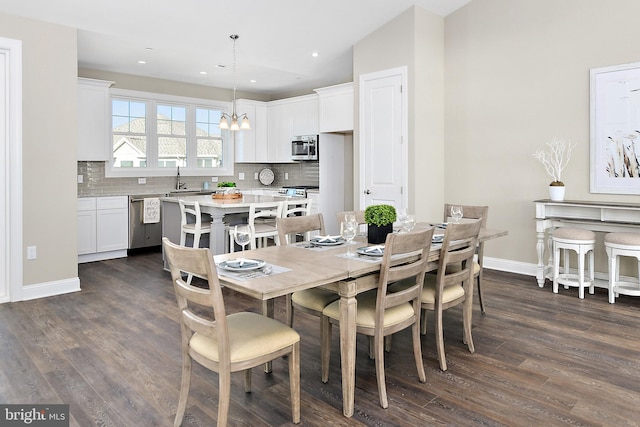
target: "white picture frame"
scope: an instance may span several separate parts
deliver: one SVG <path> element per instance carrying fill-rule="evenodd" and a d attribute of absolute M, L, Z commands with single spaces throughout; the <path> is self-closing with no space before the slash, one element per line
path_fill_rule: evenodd
<path fill-rule="evenodd" d="M 640 62 L 634 63 L 590 69 L 590 193 L 627 194 L 640 194 Z"/>

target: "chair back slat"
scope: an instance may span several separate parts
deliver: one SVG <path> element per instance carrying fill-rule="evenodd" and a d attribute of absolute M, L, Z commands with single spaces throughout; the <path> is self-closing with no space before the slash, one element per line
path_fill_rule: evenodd
<path fill-rule="evenodd" d="M 183 226 L 190 223 L 194 223 L 196 227 L 200 228 L 201 224 L 201 211 L 200 207 L 199 202 L 195 201 L 187 201 L 180 199 L 179 204 L 181 215 L 181 225 Z"/>

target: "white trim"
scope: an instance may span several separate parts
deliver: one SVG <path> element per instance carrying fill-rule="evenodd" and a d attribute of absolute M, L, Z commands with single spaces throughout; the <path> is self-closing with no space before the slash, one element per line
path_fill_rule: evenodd
<path fill-rule="evenodd" d="M 26 286 L 25 285 L 23 293 L 23 300 L 31 300 L 40 298 L 54 296 L 74 292 L 80 291 L 80 281 L 78 277 Z"/>
<path fill-rule="evenodd" d="M 488 257 L 483 257 L 483 268 L 508 272 L 536 277 L 537 264 L 532 263 L 528 263 L 504 259 Z"/>
<path fill-rule="evenodd" d="M 5 235 L 7 239 L 6 243 L 6 258 L 8 271 L 4 272 L 8 280 L 9 286 L 8 300 L 13 301 L 20 301 L 23 297 L 23 251 L 22 244 L 23 240 L 22 229 L 22 132 L 22 41 L 0 37 L 0 53 L 7 56 L 5 74 L 7 78 L 6 85 L 6 92 L 8 96 L 5 119 L 8 127 L 6 136 L 7 146 L 0 148 L 5 150 L 6 155 L 4 168 L 7 185 L 1 190 L 5 193 L 7 202 Z"/>

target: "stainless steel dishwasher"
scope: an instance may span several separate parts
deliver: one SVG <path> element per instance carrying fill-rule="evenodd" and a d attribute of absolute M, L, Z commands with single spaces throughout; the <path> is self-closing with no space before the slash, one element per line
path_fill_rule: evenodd
<path fill-rule="evenodd" d="M 157 246 L 161 246 L 162 232 L 162 225 L 161 221 L 157 223 L 143 223 L 143 202 L 145 198 L 153 198 L 166 196 L 166 192 L 161 194 L 129 195 L 129 249 L 134 249 Z"/>

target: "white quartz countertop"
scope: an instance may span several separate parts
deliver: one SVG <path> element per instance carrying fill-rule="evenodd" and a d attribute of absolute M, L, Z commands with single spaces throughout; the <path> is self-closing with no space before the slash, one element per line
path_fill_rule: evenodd
<path fill-rule="evenodd" d="M 243 197 L 235 199 L 215 199 L 210 195 L 203 195 L 171 197 L 162 197 L 160 201 L 167 202 L 178 203 L 179 200 L 198 201 L 201 206 L 208 206 L 224 208 L 229 208 L 248 207 L 251 203 L 255 203 L 279 201 L 290 199 L 290 197 L 282 196 L 254 195 L 246 194 Z"/>

